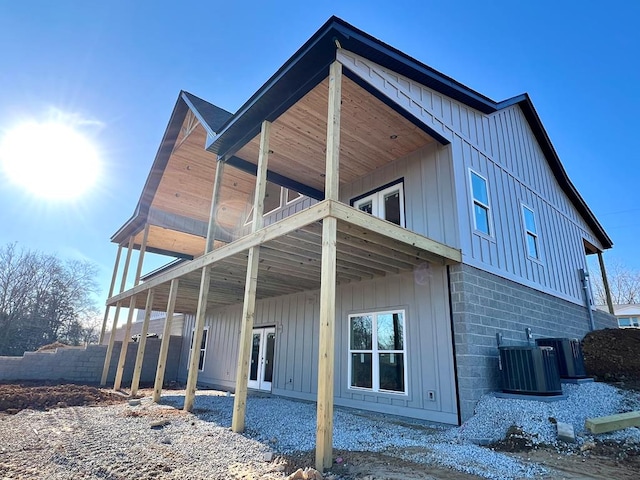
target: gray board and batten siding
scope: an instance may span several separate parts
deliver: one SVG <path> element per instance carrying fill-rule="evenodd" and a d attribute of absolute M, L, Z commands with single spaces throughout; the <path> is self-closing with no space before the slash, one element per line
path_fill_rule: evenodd
<path fill-rule="evenodd" d="M 519 283 L 582 305 L 584 301 L 578 270 L 587 267 L 583 239 L 602 249 L 601 244 L 559 185 L 519 105 L 515 104 L 491 114 L 482 113 L 348 51 L 340 50 L 337 57 L 347 68 L 451 142 L 452 167 L 454 172 L 457 211 L 455 216 L 459 230 L 459 242 L 449 244 L 461 248 L 464 263 L 493 273 Z M 487 179 L 490 203 L 492 234 L 488 236 L 474 230 L 469 181 L 469 168 Z M 539 231 L 540 259 L 535 261 L 527 256 L 522 216 L 522 203 L 534 211 Z"/>
<path fill-rule="evenodd" d="M 453 360 L 447 273 L 446 268 L 441 266 L 428 266 L 417 275 L 412 272 L 342 285 L 337 290 L 335 361 L 335 404 L 453 424 L 457 424 L 458 418 Z M 317 379 L 319 291 L 312 291 L 257 301 L 254 327 L 276 327 L 275 361 L 272 393 L 300 399 L 314 401 L 317 393 Z M 407 394 L 374 392 L 349 388 L 348 371 L 348 314 L 393 310 L 405 310 Z M 237 365 L 237 356 L 242 305 L 236 305 L 208 311 L 206 323 L 209 338 L 204 368 L 198 378 L 199 383 L 233 390 Z M 193 328 L 194 316 L 186 315 L 185 332 L 179 375 L 183 380 L 186 376 L 190 332 Z"/>

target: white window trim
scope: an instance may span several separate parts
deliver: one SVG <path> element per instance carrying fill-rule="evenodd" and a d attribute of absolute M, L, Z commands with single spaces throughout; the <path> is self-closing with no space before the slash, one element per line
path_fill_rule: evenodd
<path fill-rule="evenodd" d="M 298 201 L 304 197 L 304 195 L 294 190 L 286 188 L 283 187 L 285 191 L 284 194 L 285 206 L 288 205 L 292 204 Z M 290 191 L 298 194 L 298 196 L 292 200 L 288 200 L 288 192 Z"/>
<path fill-rule="evenodd" d="M 401 180 L 383 189 L 371 192 L 353 201 L 353 207 L 359 210 L 359 205 L 366 203 L 370 200 L 372 204 L 372 215 L 385 221 L 383 209 L 385 195 L 397 191 L 399 194 L 400 226 L 404 228 L 405 226 L 405 216 L 404 193 L 404 184 L 403 180 Z"/>
<path fill-rule="evenodd" d="M 537 232 L 538 228 L 537 221 L 537 216 L 535 210 L 524 203 L 520 201 L 521 207 L 521 214 L 524 236 L 524 247 L 526 251 L 528 258 L 537 262 L 541 262 L 541 244 L 539 235 Z M 528 229 L 526 219 L 525 213 L 525 209 L 530 211 L 533 216 L 534 226 L 537 231 L 532 231 Z M 536 250 L 538 255 L 537 257 L 531 255 L 529 250 L 528 239 L 529 234 L 535 239 Z"/>
<path fill-rule="evenodd" d="M 490 238 L 493 238 L 493 233 L 494 231 L 492 219 L 492 213 L 490 204 L 489 183 L 487 178 L 471 168 L 468 168 L 468 175 L 471 213 L 473 220 L 474 233 Z M 473 189 L 473 174 L 484 180 L 487 194 L 488 205 L 478 200 L 476 200 Z M 485 232 L 477 228 L 478 223 L 476 217 L 475 206 L 476 204 L 487 210 L 487 225 L 489 232 Z"/>
<path fill-rule="evenodd" d="M 203 372 L 206 364 L 206 352 L 208 347 L 209 339 L 210 341 L 209 334 L 209 326 L 203 326 L 203 335 L 205 330 L 207 333 L 204 348 L 198 349 L 198 352 L 203 352 L 202 369 L 198 369 L 199 372 Z M 193 351 L 193 342 L 195 335 L 195 329 L 192 329 L 191 336 L 191 340 L 187 365 L 189 365 L 191 360 L 191 356 Z"/>
<path fill-rule="evenodd" d="M 348 337 L 347 350 L 348 381 L 347 386 L 348 390 L 362 392 L 367 392 L 379 394 L 388 394 L 396 396 L 409 396 L 408 373 L 407 338 L 406 321 L 406 309 L 393 309 L 391 310 L 386 310 L 362 312 L 352 313 L 348 315 L 347 322 Z M 403 378 L 405 391 L 401 392 L 389 390 L 384 390 L 379 388 L 379 368 L 377 340 L 377 315 L 384 314 L 393 314 L 401 312 L 403 321 L 403 350 L 382 350 L 382 352 L 403 354 L 404 362 L 404 367 Z M 374 319 L 372 323 L 372 350 L 351 350 L 351 317 L 365 316 L 371 315 Z M 372 353 L 372 388 L 352 386 L 351 382 L 352 366 L 352 353 Z"/>

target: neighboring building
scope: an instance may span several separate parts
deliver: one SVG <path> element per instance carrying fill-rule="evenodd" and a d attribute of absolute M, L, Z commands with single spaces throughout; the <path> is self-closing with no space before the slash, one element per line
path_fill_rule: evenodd
<path fill-rule="evenodd" d="M 640 328 L 640 304 L 629 304 L 625 305 L 614 305 L 614 313 L 618 321 L 618 326 L 621 328 Z"/>
<path fill-rule="evenodd" d="M 162 338 L 165 321 L 166 312 L 152 312 L 148 328 L 148 336 Z M 170 336 L 182 336 L 184 325 L 184 315 L 174 315 L 170 330 Z M 138 338 L 142 330 L 143 320 L 139 314 L 137 319 L 131 324 L 130 333 L 130 339 Z M 124 337 L 125 329 L 124 325 L 116 329 L 115 341 L 122 341 Z M 106 331 L 103 343 L 108 343 L 111 335 L 111 331 Z M 144 310 L 138 311 L 144 313 Z"/>
<path fill-rule="evenodd" d="M 143 308 L 148 291 L 154 290 L 153 310 L 166 309 L 171 285 L 178 286 L 174 311 L 185 314 L 181 377 L 187 380 L 191 340 L 198 318 L 203 318 L 197 382 L 238 391 L 241 412 L 246 370 L 250 387 L 288 397 L 319 401 L 318 435 L 330 435 L 331 403 L 453 424 L 470 417 L 481 394 L 499 388 L 496 332 L 508 343 L 523 343 L 526 326 L 537 336 L 581 337 L 591 329 L 590 314 L 597 328 L 616 326 L 614 316 L 586 307 L 582 275 L 587 256 L 610 248 L 613 243 L 569 179 L 527 94 L 496 102 L 334 17 L 306 42 L 234 115 L 185 92 L 181 92 L 133 217 L 111 238 L 114 243 L 187 259 L 107 301 Z M 255 188 L 267 192 L 254 201 Z"/>

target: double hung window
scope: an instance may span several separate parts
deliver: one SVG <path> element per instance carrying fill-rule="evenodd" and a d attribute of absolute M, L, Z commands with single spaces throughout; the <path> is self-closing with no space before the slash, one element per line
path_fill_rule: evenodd
<path fill-rule="evenodd" d="M 522 204 L 523 222 L 525 233 L 526 245 L 528 256 L 534 259 L 538 260 L 540 256 L 538 241 L 538 237 L 534 211 L 525 205 Z"/>
<path fill-rule="evenodd" d="M 205 360 L 207 344 L 208 336 L 208 327 L 204 327 L 203 332 L 202 340 L 200 346 L 200 348 L 196 351 L 199 356 L 198 369 L 199 371 L 203 371 L 204 369 Z M 190 348 L 189 363 L 190 365 L 191 353 L 193 351 L 193 347 L 194 335 L 195 331 L 192 331 L 191 335 Z"/>
<path fill-rule="evenodd" d="M 364 389 L 376 392 L 406 393 L 406 372 L 405 313 L 402 309 L 393 311 L 349 315 L 349 387 L 355 389 Z"/>
<path fill-rule="evenodd" d="M 471 189 L 474 224 L 475 230 L 487 235 L 491 235 L 490 220 L 490 208 L 487 184 L 487 180 L 472 170 L 470 170 Z"/>

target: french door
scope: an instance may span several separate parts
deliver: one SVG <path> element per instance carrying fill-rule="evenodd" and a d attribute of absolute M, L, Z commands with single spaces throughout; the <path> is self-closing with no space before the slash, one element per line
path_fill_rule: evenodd
<path fill-rule="evenodd" d="M 265 391 L 271 391 L 274 365 L 275 333 L 275 328 L 271 327 L 267 328 L 259 328 L 253 329 L 252 336 L 252 346 L 250 356 L 248 387 Z"/>

